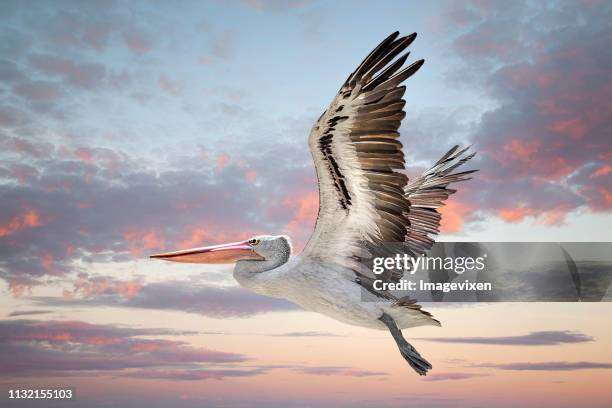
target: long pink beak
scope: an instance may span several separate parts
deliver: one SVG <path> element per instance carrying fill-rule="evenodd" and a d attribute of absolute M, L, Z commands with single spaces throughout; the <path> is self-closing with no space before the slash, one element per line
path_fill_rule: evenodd
<path fill-rule="evenodd" d="M 191 263 L 222 264 L 233 263 L 242 260 L 264 260 L 264 258 L 257 254 L 250 245 L 246 242 L 240 242 L 189 249 L 151 255 L 150 258 L 159 259 L 176 262 Z"/>

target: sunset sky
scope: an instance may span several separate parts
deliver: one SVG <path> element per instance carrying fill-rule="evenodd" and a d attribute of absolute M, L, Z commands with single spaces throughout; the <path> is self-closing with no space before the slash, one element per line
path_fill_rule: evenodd
<path fill-rule="evenodd" d="M 405 330 L 405 335 L 435 367 L 427 377 L 418 377 L 400 356 L 390 334 L 349 326 L 279 300 L 265 298 L 240 289 L 231 276 L 231 266 L 180 265 L 150 261 L 148 253 L 240 240 L 259 234 L 289 234 L 299 252 L 312 231 L 318 207 L 316 176 L 306 141 L 311 127 L 345 79 L 369 51 L 391 32 L 418 33 L 409 58 L 427 62 L 407 83 L 405 117 L 401 130 L 409 176 L 418 175 L 455 144 L 471 145 L 478 153 L 471 167 L 481 169 L 472 180 L 461 184 L 444 210 L 441 241 L 610 241 L 612 228 L 612 66 L 610 1 L 501 2 L 480 0 L 456 2 L 257 0 L 234 1 L 126 2 L 100 1 L 2 1 L 0 8 L 0 384 L 3 405 L 9 388 L 73 388 L 77 399 L 56 406 L 91 407 L 608 407 L 612 405 L 612 306 L 608 303 L 426 305 L 443 326 Z M 48 406 L 36 401 L 15 406 Z"/>

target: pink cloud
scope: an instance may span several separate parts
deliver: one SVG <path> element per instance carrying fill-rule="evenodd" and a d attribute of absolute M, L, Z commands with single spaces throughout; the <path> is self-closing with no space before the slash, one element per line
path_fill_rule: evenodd
<path fill-rule="evenodd" d="M 40 260 L 41 265 L 48 271 L 52 271 L 55 260 L 52 254 L 48 253 L 41 255 Z"/>
<path fill-rule="evenodd" d="M 574 139 L 582 139 L 588 131 L 586 125 L 581 118 L 574 118 L 576 119 L 562 120 L 551 124 L 550 127 L 553 131 L 566 135 Z"/>
<path fill-rule="evenodd" d="M 85 273 L 80 273 L 76 282 L 74 282 L 72 290 L 64 290 L 63 297 L 67 299 L 72 299 L 77 296 L 81 296 L 85 298 L 97 297 L 101 295 L 114 294 L 124 299 L 128 299 L 132 298 L 138 294 L 143 285 L 141 279 L 135 279 L 127 281 L 121 281 L 105 276 L 91 277 Z"/>
<path fill-rule="evenodd" d="M 74 152 L 75 156 L 81 161 L 87 163 L 91 163 L 93 159 L 93 152 L 88 148 L 77 148 Z"/>
<path fill-rule="evenodd" d="M 538 212 L 532 208 L 528 208 L 524 206 L 516 206 L 518 207 L 503 208 L 498 211 L 498 216 L 505 221 L 511 223 L 517 223 L 522 221 L 527 217 L 535 215 Z"/>
<path fill-rule="evenodd" d="M 144 250 L 159 249 L 163 248 L 165 245 L 165 240 L 156 229 L 145 230 L 134 228 L 128 228 L 123 234 L 123 238 L 129 245 L 129 249 L 133 256 L 140 257 Z"/>
<path fill-rule="evenodd" d="M 200 246 L 207 242 L 213 242 L 214 237 L 210 234 L 204 228 L 200 227 L 192 227 L 187 233 L 188 237 L 183 240 L 178 242 L 178 247 L 183 248 L 187 248 Z"/>
<path fill-rule="evenodd" d="M 257 172 L 254 170 L 250 170 L 245 173 L 245 179 L 250 182 L 254 182 L 257 178 Z"/>
<path fill-rule="evenodd" d="M 135 53 L 140 54 L 144 54 L 148 52 L 152 49 L 152 44 L 150 38 L 143 33 L 135 30 L 131 30 L 124 33 L 123 36 L 124 41 L 128 48 Z"/>
<path fill-rule="evenodd" d="M 553 73 L 549 72 L 538 71 L 535 67 L 525 64 L 518 64 L 518 65 L 508 68 L 506 72 L 507 77 L 513 85 L 520 87 L 525 87 L 536 86 L 540 88 L 546 88 L 550 86 L 555 82 L 553 81 L 561 79 Z"/>
<path fill-rule="evenodd" d="M 291 234 L 296 249 L 300 249 L 306 242 L 314 227 L 314 223 L 316 219 L 319 207 L 319 197 L 317 192 L 303 192 L 301 193 L 295 192 L 285 196 L 281 203 L 282 207 L 290 212 L 290 218 L 286 226 L 287 231 Z"/>
<path fill-rule="evenodd" d="M 34 228 L 42 226 L 41 217 L 39 213 L 34 209 L 29 209 L 20 214 L 15 216 L 3 224 L 0 224 L 0 237 L 10 235 L 19 231 L 30 228 Z"/>
<path fill-rule="evenodd" d="M 609 209 L 612 205 L 612 191 L 607 187 L 603 186 L 598 189 L 598 190 L 602 197 L 603 197 L 605 205 L 604 209 Z"/>
<path fill-rule="evenodd" d="M 603 164 L 605 165 L 602 165 L 589 176 L 589 178 L 592 178 L 605 176 L 611 173 L 612 173 L 612 166 L 608 164 Z"/>
<path fill-rule="evenodd" d="M 9 146 L 13 151 L 18 153 L 22 155 L 38 159 L 41 158 L 49 157 L 50 153 L 52 153 L 54 149 L 53 145 L 49 143 L 38 143 L 34 144 L 24 139 L 16 138 L 12 138 Z"/>
<path fill-rule="evenodd" d="M 226 154 L 222 153 L 217 156 L 216 168 L 217 172 L 220 172 L 228 163 L 230 159 L 230 157 Z"/>
<path fill-rule="evenodd" d="M 462 230 L 464 222 L 468 215 L 472 214 L 474 212 L 474 208 L 470 204 L 459 201 L 451 197 L 446 201 L 445 205 L 438 210 L 441 213 L 440 232 L 453 233 L 459 232 Z"/>
<path fill-rule="evenodd" d="M 508 154 L 513 158 L 517 160 L 526 161 L 530 161 L 532 157 L 538 150 L 541 145 L 541 141 L 536 139 L 527 141 L 523 141 L 519 139 L 513 139 L 505 145 L 503 147 L 504 152 Z"/>
<path fill-rule="evenodd" d="M 493 9 L 489 14 L 481 6 L 471 3 L 465 7 L 475 12 L 475 16 L 467 16 L 472 23 L 458 31 L 454 49 L 469 69 L 460 70 L 462 81 L 472 81 L 474 86 L 480 86 L 498 105 L 482 115 L 472 140 L 480 154 L 478 166 L 482 172 L 476 177 L 486 181 L 476 193 L 479 209 L 510 223 L 532 218 L 533 222 L 546 225 L 558 225 L 565 222 L 567 214 L 580 208 L 593 212 L 609 211 L 605 178 L 609 176 L 611 170 L 608 164 L 610 157 L 609 119 L 612 115 L 612 103 L 609 98 L 612 88 L 608 67 L 601 57 L 608 48 L 601 34 L 607 29 L 597 18 L 591 18 L 596 9 L 571 3 L 557 4 L 558 23 L 565 27 L 563 36 L 550 23 L 550 8 L 535 6 L 528 20 L 514 18 L 522 12 Z M 588 27 L 579 23 L 582 17 L 594 23 Z M 542 22 L 536 30 L 532 21 Z"/>
<path fill-rule="evenodd" d="M 536 223 L 549 226 L 552 226 L 565 224 L 567 215 L 571 211 L 571 207 L 565 204 L 561 204 L 553 208 L 543 211 L 538 215 Z"/>
<path fill-rule="evenodd" d="M 126 155 L 122 152 L 104 148 L 81 147 L 74 149 L 74 156 L 83 163 L 94 164 L 105 170 L 112 171 L 117 171 L 123 168 L 128 160 Z M 86 174 L 85 177 L 92 177 Z"/>
<path fill-rule="evenodd" d="M 519 223 L 529 217 L 533 217 L 536 223 L 549 226 L 559 225 L 564 224 L 567 216 L 571 210 L 571 206 L 561 204 L 550 209 L 540 210 L 524 206 L 519 206 L 501 209 L 497 212 L 498 217 L 509 223 Z"/>
<path fill-rule="evenodd" d="M 21 297 L 27 293 L 31 295 L 32 288 L 39 283 L 26 277 L 10 276 L 7 280 L 10 292 L 13 297 L 17 298 Z"/>
<path fill-rule="evenodd" d="M 72 244 L 67 244 L 66 247 L 66 254 L 67 256 L 71 256 L 73 254 L 76 249 L 76 247 Z"/>
<path fill-rule="evenodd" d="M 23 164 L 15 164 L 10 167 L 10 175 L 15 178 L 19 181 L 19 183 L 23 184 L 29 181 L 38 177 L 39 173 L 37 169 L 31 166 Z"/>

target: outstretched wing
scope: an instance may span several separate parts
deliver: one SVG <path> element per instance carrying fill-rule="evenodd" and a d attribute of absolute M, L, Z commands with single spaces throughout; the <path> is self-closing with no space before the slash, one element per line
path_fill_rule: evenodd
<path fill-rule="evenodd" d="M 438 235 L 441 215 L 437 210 L 444 205 L 444 201 L 457 190 L 448 188 L 449 184 L 470 179 L 468 175 L 478 170 L 473 170 L 454 173 L 452 172 L 473 157 L 475 153 L 465 155 L 469 147 L 460 150 L 459 146 L 455 146 L 445 154 L 445 155 L 420 177 L 409 183 L 405 188 L 406 197 L 410 203 L 410 211 L 408 215 L 410 226 L 406 240 L 408 246 L 412 252 L 418 255 L 424 254 L 434 244 L 434 239 L 431 235 Z"/>
<path fill-rule="evenodd" d="M 369 268 L 364 267 L 364 258 L 373 256 L 368 249 L 385 250 L 384 243 L 405 243 L 405 252 L 414 256 L 422 254 L 435 242 L 431 236 L 437 234 L 441 217 L 437 210 L 454 190 L 447 188 L 450 183 L 465 180 L 472 171 L 453 173 L 456 168 L 471 158 L 473 154 L 463 156 L 466 151 L 454 147 L 420 178 L 409 184 L 404 172 L 404 157 L 398 131 L 405 114 L 403 110 L 405 102 L 402 98 L 406 88 L 401 84 L 421 67 L 425 61 L 421 60 L 403 68 L 409 53 L 399 56 L 416 38 L 416 33 L 399 39 L 396 31 L 375 48 L 348 78 L 328 108 L 315 123 L 308 140 L 318 176 L 320 205 L 315 230 L 304 250 L 303 255 L 346 266 L 355 273 L 352 277 L 366 289 L 372 290 L 372 280 L 396 281 L 401 278 L 401 271 L 375 277 Z M 389 293 L 376 291 L 379 296 L 393 298 Z M 377 252 L 377 256 L 394 255 Z"/>
<path fill-rule="evenodd" d="M 370 282 L 375 276 L 362 265 L 363 243 L 373 246 L 386 242 L 405 242 L 408 233 L 410 204 L 403 191 L 409 181 L 404 173 L 404 158 L 398 132 L 401 122 L 405 115 L 403 95 L 406 89 L 401 84 L 421 67 L 424 61 L 420 60 L 402 69 L 409 52 L 396 59 L 416 38 L 416 33 L 399 39 L 396 31 L 375 48 L 349 77 L 341 88 L 329 107 L 316 122 L 309 137 L 309 144 L 318 176 L 320 205 L 315 229 L 302 254 L 347 266 L 355 272 L 356 280 L 368 288 Z M 388 280 L 397 280 L 402 276 L 399 272 L 381 278 Z"/>

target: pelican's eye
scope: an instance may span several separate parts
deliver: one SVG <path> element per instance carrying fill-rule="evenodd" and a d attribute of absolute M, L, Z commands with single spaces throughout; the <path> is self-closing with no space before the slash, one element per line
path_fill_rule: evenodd
<path fill-rule="evenodd" d="M 248 243 L 249 245 L 254 246 L 258 245 L 260 242 L 260 240 L 255 238 L 253 238 L 248 241 Z"/>

